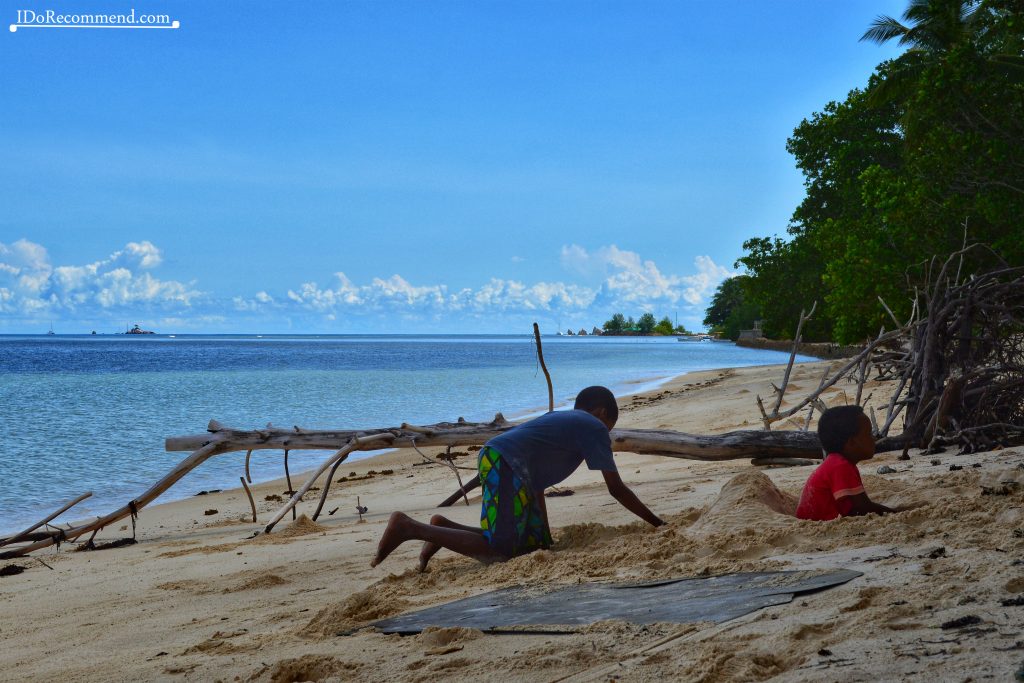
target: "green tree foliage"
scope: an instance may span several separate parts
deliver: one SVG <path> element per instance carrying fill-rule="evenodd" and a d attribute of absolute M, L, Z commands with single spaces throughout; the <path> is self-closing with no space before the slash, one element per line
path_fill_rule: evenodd
<path fill-rule="evenodd" d="M 864 90 L 854 89 L 843 102 L 832 102 L 797 127 L 787 144 L 805 178 L 806 196 L 794 213 L 787 240 L 767 237 L 747 240 L 740 261 L 751 277 L 742 284 L 746 300 L 760 306 L 768 336 L 791 336 L 800 311 L 819 299 L 819 312 L 807 331 L 807 338 L 857 342 L 889 322 L 877 298 L 882 297 L 900 316 L 908 313 L 911 289 L 922 281 L 922 261 L 960 248 L 965 240 L 988 243 L 1009 263 L 1024 263 L 1024 59 L 1024 16 L 1019 0 L 912 0 L 901 21 L 879 16 L 863 37 L 878 42 L 897 40 L 910 49 L 898 58 L 880 65 Z"/>
<path fill-rule="evenodd" d="M 742 329 L 751 329 L 755 321 L 761 318 L 761 310 L 759 305 L 751 300 L 747 288 L 753 283 L 753 278 L 746 276 L 738 276 L 728 279 L 719 284 L 708 308 L 703 323 L 712 330 L 732 340 L 737 339 Z"/>
<path fill-rule="evenodd" d="M 624 334 L 635 333 L 647 335 L 655 333 L 664 335 L 681 334 L 688 334 L 683 327 L 674 328 L 672 321 L 666 316 L 657 322 L 653 313 L 648 312 L 641 315 L 637 322 L 631 315 L 628 319 L 621 313 L 616 313 L 607 321 L 603 325 L 604 332 L 608 334 Z"/>
<path fill-rule="evenodd" d="M 744 284 L 752 279 L 748 276 L 736 276 L 722 281 L 718 286 L 705 313 L 703 324 L 710 328 L 714 328 L 723 326 L 733 310 L 742 304 L 745 298 Z"/>
<path fill-rule="evenodd" d="M 674 335 L 674 327 L 671 320 L 666 316 L 661 319 L 654 328 L 654 332 L 663 335 Z"/>
<path fill-rule="evenodd" d="M 603 328 L 604 332 L 614 334 L 621 333 L 627 329 L 625 317 L 620 313 L 614 313 L 611 318 L 603 324 Z"/>
<path fill-rule="evenodd" d="M 640 317 L 637 323 L 637 329 L 642 334 L 651 334 L 655 329 L 657 322 L 653 313 L 645 312 Z"/>

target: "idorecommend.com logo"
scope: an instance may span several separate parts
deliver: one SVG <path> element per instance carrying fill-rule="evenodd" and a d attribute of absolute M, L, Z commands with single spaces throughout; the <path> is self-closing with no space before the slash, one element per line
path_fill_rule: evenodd
<path fill-rule="evenodd" d="M 14 33 L 21 29 L 53 28 L 76 29 L 180 29 L 180 22 L 165 14 L 155 14 L 139 13 L 133 8 L 130 12 L 123 14 L 71 14 L 58 12 L 54 10 L 35 10 L 23 9 L 17 10 L 17 21 L 9 25 L 10 32 Z"/>

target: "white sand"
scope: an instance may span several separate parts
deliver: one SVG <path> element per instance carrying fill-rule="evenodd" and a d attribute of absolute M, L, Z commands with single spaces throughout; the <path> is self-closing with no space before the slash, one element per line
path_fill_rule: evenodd
<path fill-rule="evenodd" d="M 254 539 L 244 492 L 227 491 L 142 510 L 137 545 L 96 552 L 45 551 L 32 558 L 1 562 L 26 566 L 25 573 L 0 578 L 0 673 L 2 680 L 331 680 L 389 681 L 488 680 L 674 680 L 689 681 L 820 680 L 1010 680 L 1024 661 L 1024 607 L 1000 604 L 1024 594 L 1024 495 L 1020 475 L 1024 448 L 965 456 L 949 453 L 898 461 L 894 452 L 860 465 L 869 495 L 883 503 L 919 506 L 896 515 L 804 523 L 788 515 L 810 468 L 756 470 L 745 461 L 711 464 L 654 456 L 618 455 L 622 476 L 669 525 L 654 531 L 609 498 L 598 475 L 581 469 L 566 484 L 576 495 L 547 499 L 557 546 L 489 568 L 441 551 L 425 575 L 414 572 L 419 546 L 407 543 L 376 570 L 368 566 L 387 515 L 399 508 L 425 521 L 455 485 L 450 470 L 414 465 L 418 457 L 402 450 L 342 467 L 342 473 L 394 472 L 333 485 L 326 510 L 340 509 L 314 523 L 306 519 Z M 845 585 L 716 626 L 705 624 L 642 626 L 607 621 L 570 636 L 489 636 L 463 629 L 434 629 L 414 637 L 385 636 L 365 627 L 367 621 L 509 585 L 648 579 L 735 571 L 847 567 L 865 574 Z M 620 425 L 708 433 L 760 426 L 753 395 L 767 395 L 782 371 L 776 367 L 688 374 L 643 397 L 625 399 Z M 284 492 L 280 481 L 254 489 L 263 523 L 281 503 L 263 498 Z M 463 523 L 476 523 L 479 499 L 471 496 L 472 507 L 457 505 L 444 513 Z M 817 382 L 821 363 L 797 367 L 794 381 L 803 388 Z M 371 510 L 362 524 L 354 513 L 356 494 Z M 941 625 L 967 615 L 979 622 L 958 628 Z M 895 475 L 873 475 L 881 463 L 899 470 Z M 131 534 L 129 529 L 107 529 L 107 540 Z M 828 398 L 833 405 L 845 402 L 839 389 Z"/>

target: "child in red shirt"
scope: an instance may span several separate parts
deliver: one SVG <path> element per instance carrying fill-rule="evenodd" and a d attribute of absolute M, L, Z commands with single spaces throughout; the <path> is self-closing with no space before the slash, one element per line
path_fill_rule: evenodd
<path fill-rule="evenodd" d="M 874 454 L 874 440 L 869 420 L 859 405 L 833 407 L 823 413 L 818 424 L 819 439 L 827 456 L 810 477 L 804 487 L 796 514 L 799 519 L 826 521 L 842 516 L 862 515 L 871 513 L 886 514 L 896 510 L 871 501 L 865 492 L 856 463 L 872 458 Z"/>

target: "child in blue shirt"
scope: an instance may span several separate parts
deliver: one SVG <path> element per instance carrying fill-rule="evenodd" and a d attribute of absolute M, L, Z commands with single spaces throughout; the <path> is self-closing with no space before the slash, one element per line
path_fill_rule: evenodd
<path fill-rule="evenodd" d="M 432 556 L 443 547 L 484 562 L 502 561 L 552 545 L 543 490 L 564 481 L 584 461 L 589 469 L 601 471 L 610 494 L 627 509 L 654 526 L 665 523 L 647 508 L 625 484 L 618 473 L 612 455 L 610 432 L 618 418 L 618 407 L 613 394 L 606 387 L 594 386 L 579 392 L 573 410 L 552 412 L 522 424 L 489 440 L 481 450 L 478 465 L 483 494 L 480 527 L 460 525 L 440 515 L 434 515 L 428 524 L 419 523 L 400 511 L 393 513 L 379 543 L 377 553 L 370 566 L 376 566 L 405 541 L 420 540 L 424 542 L 419 564 L 422 572 Z"/>

